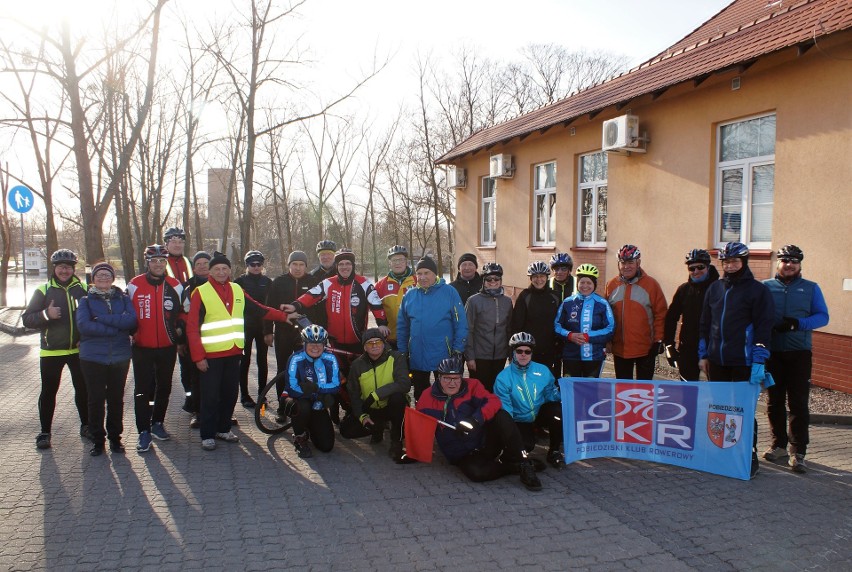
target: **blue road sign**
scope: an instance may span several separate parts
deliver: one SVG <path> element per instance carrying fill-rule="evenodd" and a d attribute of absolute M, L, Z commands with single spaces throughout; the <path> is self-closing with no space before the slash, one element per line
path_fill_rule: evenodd
<path fill-rule="evenodd" d="M 29 188 L 23 185 L 19 185 L 12 188 L 9 193 L 8 201 L 12 209 L 17 213 L 24 214 L 32 209 L 34 201 L 34 194 Z"/>

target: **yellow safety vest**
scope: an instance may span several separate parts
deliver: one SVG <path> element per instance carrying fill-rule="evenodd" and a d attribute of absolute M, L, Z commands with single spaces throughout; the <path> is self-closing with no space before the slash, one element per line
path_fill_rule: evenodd
<path fill-rule="evenodd" d="M 205 352 L 212 353 L 228 351 L 236 346 L 242 349 L 244 345 L 244 319 L 245 299 L 243 290 L 238 284 L 230 283 L 233 294 L 233 305 L 230 313 L 214 288 L 211 283 L 207 282 L 197 288 L 199 294 L 205 307 L 206 313 L 200 329 L 201 342 Z"/>

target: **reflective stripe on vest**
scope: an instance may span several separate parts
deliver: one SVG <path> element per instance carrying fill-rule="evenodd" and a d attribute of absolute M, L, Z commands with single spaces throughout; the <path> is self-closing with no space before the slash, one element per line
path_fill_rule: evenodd
<path fill-rule="evenodd" d="M 245 305 L 245 299 L 242 287 L 230 282 L 233 294 L 233 308 L 230 314 L 212 285 L 208 282 L 197 288 L 199 296 L 200 295 L 206 311 L 200 334 L 202 345 L 206 353 L 211 353 L 227 351 L 236 346 L 242 349 L 244 345 L 244 323 L 243 316 Z"/>
<path fill-rule="evenodd" d="M 182 258 L 186 266 L 187 278 L 188 280 L 194 276 L 192 263 L 188 257 L 182 255 L 181 259 Z M 182 277 L 176 277 L 173 269 L 167 258 L 166 272 L 169 277 L 174 278 L 180 282 L 183 282 Z"/>

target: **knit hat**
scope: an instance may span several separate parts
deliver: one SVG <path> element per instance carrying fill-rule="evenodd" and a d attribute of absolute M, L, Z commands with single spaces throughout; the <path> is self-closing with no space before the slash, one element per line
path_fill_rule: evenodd
<path fill-rule="evenodd" d="M 105 262 L 100 262 L 94 265 L 92 269 L 91 276 L 93 277 L 100 271 L 107 270 L 111 275 L 114 280 L 116 276 L 115 268 L 108 263 L 104 261 Z"/>
<path fill-rule="evenodd" d="M 421 269 L 427 269 L 431 271 L 437 275 L 437 266 L 434 260 L 428 257 L 424 257 L 418 261 L 415 270 L 418 271 Z"/>
<path fill-rule="evenodd" d="M 209 265 L 211 269 L 215 266 L 221 264 L 226 264 L 230 269 L 231 265 L 230 261 L 226 255 L 218 251 L 214 251 L 214 252 Z"/>
<path fill-rule="evenodd" d="M 202 250 L 203 251 L 200 251 L 196 252 L 192 259 L 193 266 L 199 259 L 204 258 L 208 260 L 208 262 L 211 258 L 211 255 L 207 252 Z"/>
<path fill-rule="evenodd" d="M 362 345 L 366 344 L 368 340 L 375 339 L 380 339 L 385 341 L 385 337 L 379 328 L 367 328 L 362 335 Z"/>
<path fill-rule="evenodd" d="M 297 249 L 296 251 L 291 252 L 288 258 L 287 263 L 288 267 L 292 263 L 298 261 L 304 262 L 307 266 L 308 260 L 306 253 Z"/>
<path fill-rule="evenodd" d="M 460 257 L 457 263 L 457 269 L 460 268 L 461 264 L 466 261 L 472 262 L 476 266 L 478 267 L 478 262 L 477 258 L 474 254 L 470 253 L 463 253 Z"/>

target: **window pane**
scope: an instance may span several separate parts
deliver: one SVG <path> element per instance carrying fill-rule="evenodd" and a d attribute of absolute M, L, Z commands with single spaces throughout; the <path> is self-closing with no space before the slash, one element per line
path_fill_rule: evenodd
<path fill-rule="evenodd" d="M 491 242 L 491 227 L 490 223 L 491 219 L 491 202 L 485 202 L 482 206 L 482 231 L 481 242 L 484 244 Z"/>
<path fill-rule="evenodd" d="M 775 151 L 776 127 L 776 115 L 765 116 L 759 119 L 759 131 L 758 152 L 759 156 L 774 155 Z"/>
<path fill-rule="evenodd" d="M 546 188 L 556 188 L 556 163 L 550 163 L 545 165 L 546 177 Z"/>
<path fill-rule="evenodd" d="M 547 164 L 535 166 L 535 190 L 541 190 L 547 188 L 554 188 L 556 185 L 556 163 L 549 163 Z"/>
<path fill-rule="evenodd" d="M 743 176 L 741 169 L 731 169 L 722 171 L 721 226 L 719 240 L 722 242 L 741 241 L 742 196 Z"/>
<path fill-rule="evenodd" d="M 535 226 L 534 239 L 536 243 L 541 243 L 545 241 L 544 235 L 545 215 L 545 201 L 546 195 L 541 194 L 535 196 Z"/>
<path fill-rule="evenodd" d="M 593 242 L 593 221 L 594 193 L 592 189 L 585 189 L 581 191 L 581 203 L 581 242 Z"/>
<path fill-rule="evenodd" d="M 596 153 L 581 157 L 581 177 L 580 184 L 606 180 L 607 175 L 607 153 Z"/>
<path fill-rule="evenodd" d="M 738 136 L 740 123 L 726 125 L 721 127 L 720 161 L 724 162 L 736 159 L 738 156 Z"/>
<path fill-rule="evenodd" d="M 556 192 L 548 193 L 549 210 L 548 213 L 549 222 L 548 227 L 548 237 L 547 241 L 551 243 L 555 242 L 556 213 Z"/>
<path fill-rule="evenodd" d="M 752 203 L 751 226 L 750 242 L 771 242 L 772 216 L 774 197 L 774 165 L 763 165 L 752 168 Z"/>
<path fill-rule="evenodd" d="M 482 185 L 482 198 L 489 198 L 494 196 L 495 184 L 495 179 L 491 178 L 484 178 Z"/>
<path fill-rule="evenodd" d="M 597 222 L 598 224 L 596 242 L 605 242 L 607 234 L 607 186 L 598 187 L 598 213 Z"/>

